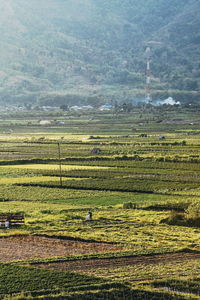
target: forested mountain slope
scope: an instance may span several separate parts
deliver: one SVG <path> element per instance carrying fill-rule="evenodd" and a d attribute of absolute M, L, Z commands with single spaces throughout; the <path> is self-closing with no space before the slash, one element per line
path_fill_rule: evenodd
<path fill-rule="evenodd" d="M 1 34 L 0 53 L 0 103 L 19 102 L 57 103 L 70 102 L 79 103 L 83 102 L 91 104 L 103 102 L 111 99 L 126 100 L 132 99 L 139 94 L 143 94 L 145 85 L 145 50 L 148 44 L 152 49 L 152 69 L 153 89 L 161 91 L 172 90 L 191 91 L 196 94 L 200 86 L 199 74 L 200 40 L 200 1 L 194 0 L 96 0 L 0 0 L 0 30 Z"/>

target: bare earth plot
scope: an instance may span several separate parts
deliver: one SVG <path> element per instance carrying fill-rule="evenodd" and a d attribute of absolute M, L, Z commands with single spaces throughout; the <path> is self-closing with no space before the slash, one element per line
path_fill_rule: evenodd
<path fill-rule="evenodd" d="M 73 261 L 57 262 L 37 265 L 37 267 L 52 269 L 62 271 L 70 271 L 92 276 L 96 276 L 107 279 L 113 280 L 126 281 L 131 283 L 156 280 L 164 280 L 174 278 L 189 278 L 200 275 L 200 253 L 171 253 L 166 254 L 141 256 L 123 257 L 104 259 L 105 258 L 97 259 L 92 259 Z"/>
<path fill-rule="evenodd" d="M 172 254 L 167 254 L 148 256 L 120 257 L 122 258 L 99 259 L 91 259 L 79 261 L 71 261 L 51 263 L 47 264 L 41 264 L 36 266 L 47 268 L 61 270 L 81 271 L 85 271 L 98 268 L 122 267 L 127 266 L 142 264 L 158 264 L 168 262 L 170 261 L 180 262 L 192 260 L 200 260 L 200 254 L 188 253 L 176 253 Z"/>
<path fill-rule="evenodd" d="M 186 272 L 184 270 L 184 277 L 187 271 L 189 267 L 189 274 L 195 265 L 196 267 L 194 271 L 198 276 L 200 273 L 200 269 L 198 268 L 200 260 L 200 253 L 168 253 L 164 254 L 109 258 L 101 258 L 78 260 L 43 263 L 37 264 L 37 267 L 45 268 L 63 271 L 71 271 L 98 276 L 116 278 L 117 274 L 124 279 L 132 281 L 138 281 L 150 279 L 152 277 L 151 272 L 156 279 L 171 278 L 173 269 L 163 273 L 159 271 L 160 266 L 167 269 L 174 265 L 180 268 L 175 274 L 179 274 L 182 269 L 186 268 Z M 13 236 L 9 237 L 0 238 L 0 262 L 8 262 L 22 260 L 43 259 L 57 257 L 73 256 L 78 255 L 111 252 L 123 252 L 125 249 L 120 245 L 97 242 L 80 241 L 41 236 Z M 140 275 L 140 269 L 142 272 Z"/>
<path fill-rule="evenodd" d="M 123 249 L 121 246 L 103 243 L 87 242 L 82 241 L 64 240 L 55 238 L 51 238 L 39 236 L 14 236 L 12 237 L 0 238 L 0 262 L 6 262 L 18 260 L 27 260 L 41 258 L 47 258 L 59 256 L 66 256 L 97 253 L 119 251 Z"/>

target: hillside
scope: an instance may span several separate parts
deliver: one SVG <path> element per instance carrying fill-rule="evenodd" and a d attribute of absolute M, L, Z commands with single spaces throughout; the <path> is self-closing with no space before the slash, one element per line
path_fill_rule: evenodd
<path fill-rule="evenodd" d="M 0 56 L 0 103 L 32 103 L 36 102 L 45 104 L 80 103 L 96 104 L 116 99 L 120 101 L 133 99 L 144 94 L 145 78 L 145 48 L 150 44 L 152 49 L 152 67 L 153 87 L 159 97 L 165 97 L 168 90 L 173 90 L 179 99 L 198 94 L 200 86 L 199 72 L 200 40 L 200 4 L 198 0 L 181 0 L 181 5 L 179 0 L 123 0 L 28 0 L 0 0 L 0 29 L 1 33 Z"/>

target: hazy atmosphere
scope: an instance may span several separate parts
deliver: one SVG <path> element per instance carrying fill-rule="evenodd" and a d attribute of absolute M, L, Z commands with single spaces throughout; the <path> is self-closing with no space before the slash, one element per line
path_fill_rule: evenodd
<path fill-rule="evenodd" d="M 0 0 L 0 226 L 0 300 L 200 300 L 200 0 Z"/>
<path fill-rule="evenodd" d="M 200 2 L 196 0 L 122 0 L 28 0 L 0 0 L 0 29 L 1 35 L 0 54 L 0 103 L 37 103 L 53 105 L 70 104 L 93 104 L 97 102 L 105 103 L 114 99 L 121 101 L 143 98 L 145 93 L 146 59 L 145 50 L 147 46 L 151 46 L 151 66 L 153 93 L 155 99 L 164 99 L 170 96 L 175 96 L 176 100 L 187 100 L 189 96 L 196 100 L 196 94 L 200 87 L 199 73 L 200 37 L 199 29 L 200 25 Z"/>

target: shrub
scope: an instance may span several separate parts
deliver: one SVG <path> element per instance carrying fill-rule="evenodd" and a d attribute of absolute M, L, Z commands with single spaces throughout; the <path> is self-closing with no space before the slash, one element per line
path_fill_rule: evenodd
<path fill-rule="evenodd" d="M 123 209 L 135 209 L 136 208 L 136 204 L 131 202 L 127 202 L 123 204 Z"/>
<path fill-rule="evenodd" d="M 187 218 L 190 219 L 195 219 L 200 218 L 200 201 L 198 200 L 196 200 L 192 202 L 189 206 L 186 211 Z"/>
<path fill-rule="evenodd" d="M 192 202 L 187 209 L 186 212 L 185 216 L 188 224 L 190 226 L 195 226 L 200 227 L 200 201 L 198 200 L 196 200 Z"/>
<path fill-rule="evenodd" d="M 183 225 L 184 219 L 184 214 L 176 211 L 174 210 L 173 209 L 170 213 L 169 217 L 160 221 L 160 223 L 165 223 L 169 225 Z"/>
<path fill-rule="evenodd" d="M 160 224 L 161 223 L 165 223 L 171 225 L 191 226 L 200 227 L 200 203 L 199 201 L 195 201 L 191 203 L 185 212 L 186 213 L 181 213 L 174 210 L 172 211 L 171 212 L 168 218 L 161 220 Z"/>

